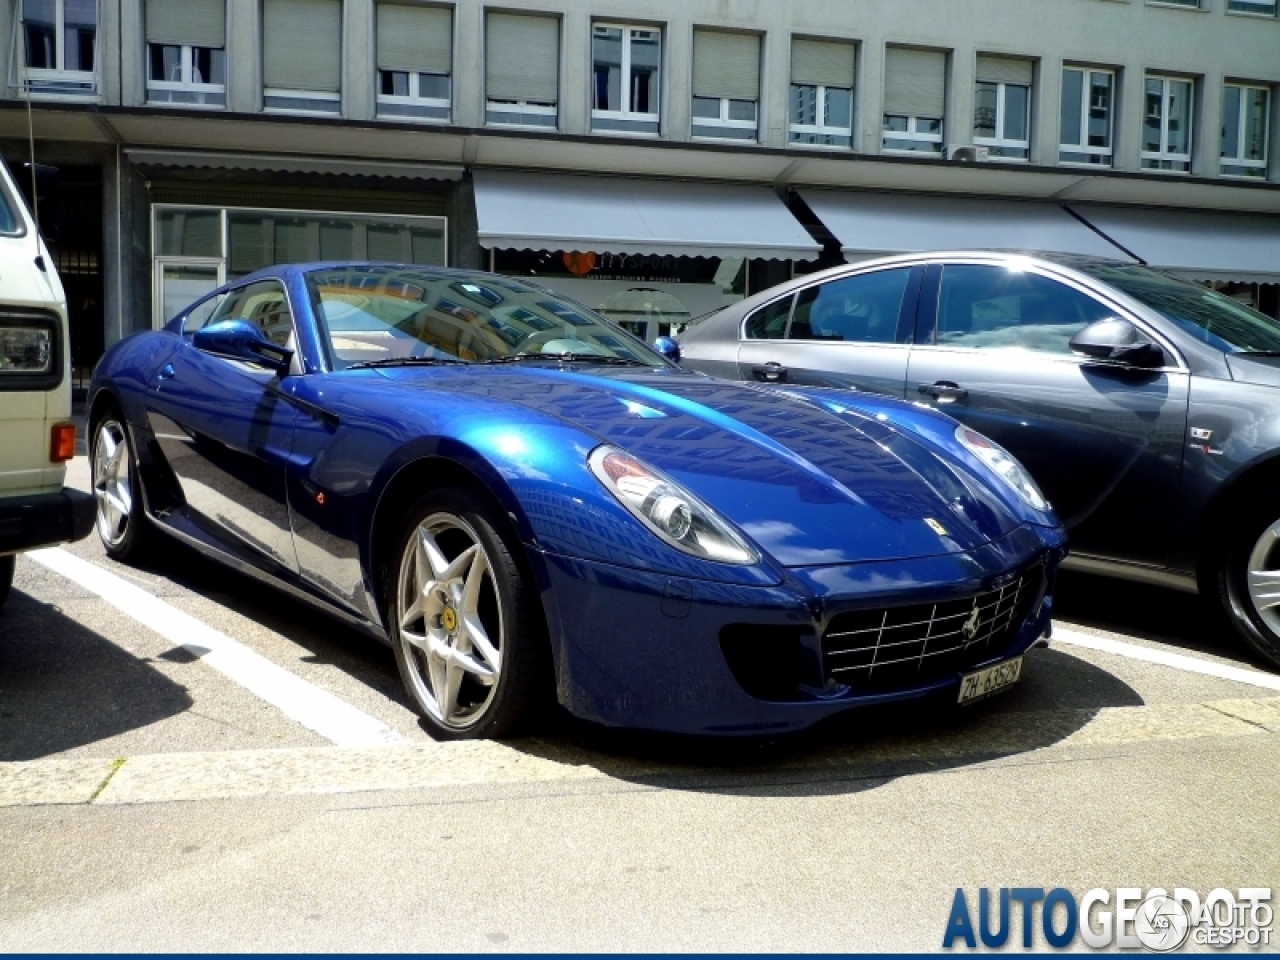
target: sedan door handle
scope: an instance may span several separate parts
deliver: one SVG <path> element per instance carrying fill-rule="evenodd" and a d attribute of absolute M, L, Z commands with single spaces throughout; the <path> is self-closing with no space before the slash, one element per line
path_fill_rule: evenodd
<path fill-rule="evenodd" d="M 764 382 L 773 383 L 787 382 L 788 369 L 777 362 L 771 361 L 761 365 L 752 366 L 752 372 L 756 379 Z"/>
<path fill-rule="evenodd" d="M 934 397 L 941 404 L 950 403 L 966 398 L 968 394 L 967 390 L 950 381 L 938 381 L 932 384 L 922 384 L 918 386 L 918 391 L 923 394 Z"/>

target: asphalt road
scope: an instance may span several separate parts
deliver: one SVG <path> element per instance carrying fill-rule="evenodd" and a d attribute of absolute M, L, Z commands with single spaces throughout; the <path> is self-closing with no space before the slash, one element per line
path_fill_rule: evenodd
<path fill-rule="evenodd" d="M 402 693 L 389 649 L 175 545 L 149 568 L 108 562 L 94 537 L 38 559 L 22 557 L 0 636 L 0 950 L 765 950 L 938 949 L 957 886 L 975 903 L 978 886 L 1194 888 L 1280 886 L 1280 678 L 1255 664 L 1191 596 L 1066 574 L 1059 587 L 1059 635 L 1070 640 L 1030 654 L 1016 690 L 964 712 L 871 711 L 786 742 L 735 746 L 613 734 L 561 720 L 536 739 L 505 743 L 437 744 L 424 734 Z M 337 704 L 351 719 L 336 728 L 312 719 Z M 72 482 L 87 483 L 84 459 L 73 463 Z"/>

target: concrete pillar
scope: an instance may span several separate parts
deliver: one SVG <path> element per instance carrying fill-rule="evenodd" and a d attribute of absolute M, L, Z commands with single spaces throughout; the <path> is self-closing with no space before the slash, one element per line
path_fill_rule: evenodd
<path fill-rule="evenodd" d="M 1195 80 L 1195 94 L 1193 113 L 1192 173 L 1201 176 L 1217 176 L 1220 171 L 1220 152 L 1222 131 L 1223 75 L 1217 71 L 1203 75 Z"/>
<path fill-rule="evenodd" d="M 1114 162 L 1116 170 L 1139 171 L 1145 98 L 1145 67 L 1142 63 L 1131 62 L 1118 72 L 1118 89 L 1116 93 L 1117 109 L 1114 130 Z"/>
<path fill-rule="evenodd" d="M 1031 159 L 1033 163 L 1048 165 L 1056 164 L 1058 160 L 1058 146 L 1060 138 L 1061 91 L 1062 63 L 1057 57 L 1038 60 L 1035 66 L 1035 84 L 1032 94 Z"/>
<path fill-rule="evenodd" d="M 669 21 L 664 32 L 663 75 L 664 89 L 662 95 L 663 118 L 660 128 L 663 139 L 681 141 L 687 141 L 691 138 L 692 90 L 692 68 L 694 52 L 693 21 L 687 16 L 677 16 Z"/>
<path fill-rule="evenodd" d="M 345 118 L 361 120 L 372 119 L 376 111 L 376 63 L 375 30 L 376 18 L 373 0 L 343 0 L 343 44 L 342 113 Z"/>
<path fill-rule="evenodd" d="M 562 19 L 560 61 L 559 105 L 558 105 L 560 132 L 573 135 L 583 135 L 590 132 L 591 62 L 591 17 L 584 13 L 566 13 Z"/>
<path fill-rule="evenodd" d="M 790 65 L 790 34 L 783 21 L 761 37 L 762 49 L 760 115 L 760 140 L 766 146 L 776 148 L 786 147 L 789 115 Z"/>
<path fill-rule="evenodd" d="M 121 85 L 121 10 L 118 4 L 107 3 L 99 5 L 99 30 L 98 54 L 99 94 L 107 105 L 119 105 L 121 101 L 120 95 Z"/>
<path fill-rule="evenodd" d="M 259 0 L 227 0 L 227 13 L 228 109 L 234 112 L 255 113 L 262 111 L 262 68 L 261 5 Z"/>
<path fill-rule="evenodd" d="M 880 154 L 883 134 L 885 52 L 884 43 L 878 42 L 863 42 L 858 46 L 854 115 L 854 147 L 868 154 Z"/>
<path fill-rule="evenodd" d="M 119 55 L 120 73 L 118 102 L 124 106 L 140 106 L 146 102 L 146 87 L 147 57 L 143 0 L 120 0 L 119 11 Z"/>
<path fill-rule="evenodd" d="M 950 145 L 972 144 L 974 133 L 973 129 L 976 74 L 976 51 L 970 48 L 952 50 L 948 59 L 947 112 L 944 122 L 944 137 L 943 144 L 944 154 Z"/>
<path fill-rule="evenodd" d="M 455 7 L 455 41 L 453 63 L 454 122 L 462 126 L 479 127 L 484 125 L 484 43 L 485 33 L 484 10 L 481 4 L 462 3 Z"/>

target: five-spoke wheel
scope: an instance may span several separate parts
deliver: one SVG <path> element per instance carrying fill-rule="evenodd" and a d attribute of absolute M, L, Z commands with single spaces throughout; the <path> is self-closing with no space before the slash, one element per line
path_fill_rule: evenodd
<path fill-rule="evenodd" d="M 143 535 L 144 518 L 135 480 L 135 471 L 129 436 L 122 422 L 109 414 L 98 425 L 94 433 L 91 452 L 93 488 L 97 504 L 96 528 L 107 554 L 116 560 L 127 560 L 137 552 Z"/>
<path fill-rule="evenodd" d="M 1217 587 L 1223 609 L 1238 633 L 1263 657 L 1275 666 L 1280 666 L 1280 518 L 1280 500 L 1274 499 L 1265 504 L 1259 504 L 1251 516 L 1240 521 L 1217 565 Z"/>
<path fill-rule="evenodd" d="M 486 505 L 456 491 L 426 496 L 411 513 L 401 538 L 391 607 L 398 662 L 405 685 L 433 734 L 445 738 L 509 736 L 527 719 L 536 694 L 540 638 L 539 619 L 520 569 L 498 530 L 500 524 Z"/>

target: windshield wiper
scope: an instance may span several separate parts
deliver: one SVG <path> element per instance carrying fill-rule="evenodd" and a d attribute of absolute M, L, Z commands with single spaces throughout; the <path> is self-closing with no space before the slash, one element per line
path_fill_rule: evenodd
<path fill-rule="evenodd" d="M 404 357 L 402 358 L 386 358 L 359 362 L 352 364 L 345 368 L 346 370 L 406 366 L 454 365 L 459 364 L 466 365 L 470 362 L 454 358 L 422 357 Z"/>
<path fill-rule="evenodd" d="M 611 356 L 589 353 L 560 352 L 562 353 L 520 353 L 480 362 L 486 364 L 496 364 L 539 359 L 567 363 L 594 363 L 610 365 L 646 366 L 652 366 L 642 360 L 615 356 Z"/>

